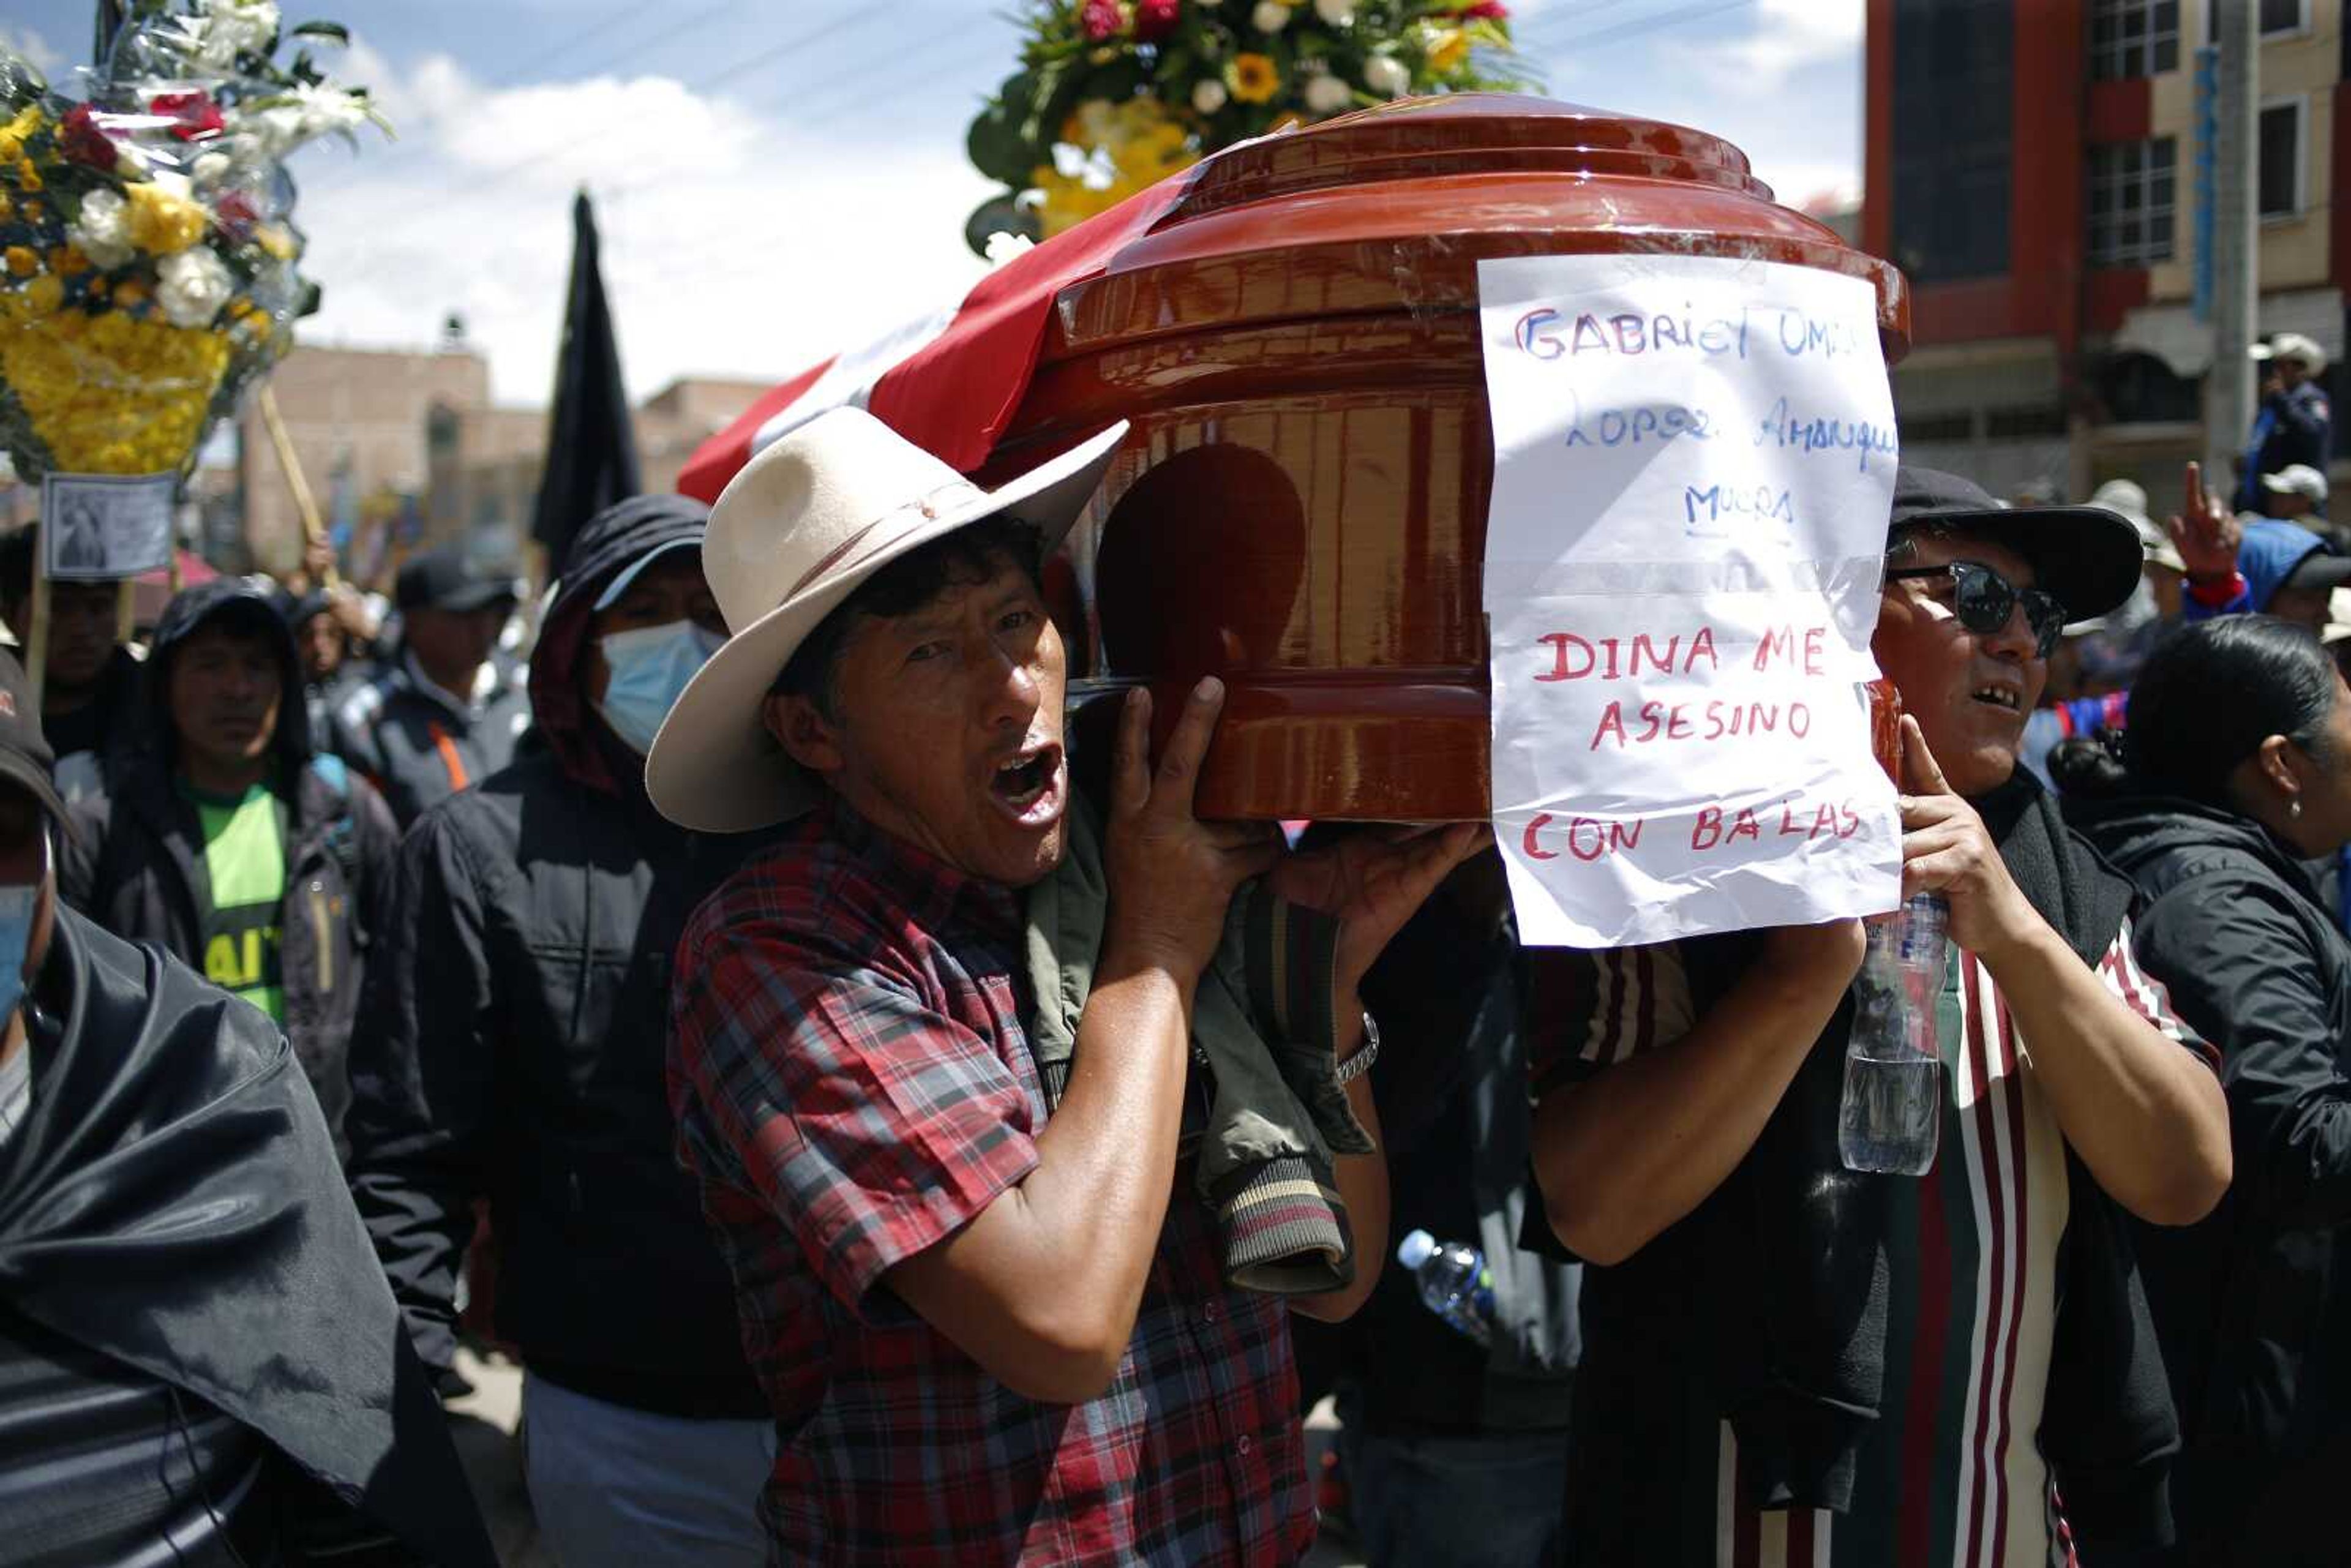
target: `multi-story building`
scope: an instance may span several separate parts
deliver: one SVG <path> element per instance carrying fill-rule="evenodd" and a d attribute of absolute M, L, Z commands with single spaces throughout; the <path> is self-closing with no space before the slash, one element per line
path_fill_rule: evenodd
<path fill-rule="evenodd" d="M 485 411 L 492 404 L 487 361 L 454 336 L 440 350 L 427 352 L 300 347 L 274 369 L 269 381 L 298 465 L 322 514 L 333 513 L 340 497 L 423 496 L 432 475 L 429 423 L 434 410 Z M 292 491 L 259 412 L 257 398 L 247 398 L 237 427 L 244 542 L 256 568 L 282 572 L 299 563 L 302 547 L 301 524 Z"/>
<path fill-rule="evenodd" d="M 2197 309 L 2199 251 L 2199 55 L 2210 38 L 2215 0 L 1867 0 L 1864 245 L 1902 266 L 1913 284 L 1914 351 L 1893 373 L 1907 458 L 1971 474 L 1999 494 L 2039 485 L 2078 497 L 2105 477 L 2137 477 L 2158 500 L 2177 491 L 2180 463 L 2204 452 L 2202 380 L 2211 362 L 2211 333 Z M 2260 8 L 2258 330 L 2304 332 L 2342 361 L 2351 271 L 2351 204 L 2336 198 L 2351 176 L 2351 44 L 2340 0 L 2241 0 Z"/>

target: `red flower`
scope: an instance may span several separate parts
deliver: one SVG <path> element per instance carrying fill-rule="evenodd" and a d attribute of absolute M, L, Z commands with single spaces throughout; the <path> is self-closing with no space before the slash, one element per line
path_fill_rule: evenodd
<path fill-rule="evenodd" d="M 200 91 L 157 94 L 148 101 L 151 112 L 177 121 L 170 129 L 174 137 L 184 141 L 205 140 L 222 133 L 225 128 L 223 113 L 207 95 Z"/>
<path fill-rule="evenodd" d="M 259 209 L 251 196 L 242 190 L 231 190 L 221 194 L 214 204 L 214 214 L 221 228 L 233 238 L 241 242 L 249 235 L 260 218 Z"/>
<path fill-rule="evenodd" d="M 1181 0 L 1137 0 L 1134 23 L 1134 35 L 1139 41 L 1155 42 L 1170 35 L 1176 26 L 1180 16 Z"/>
<path fill-rule="evenodd" d="M 1463 19 L 1486 19 L 1498 21 L 1508 20 L 1510 14 L 1508 7 L 1501 0 L 1476 0 L 1476 3 L 1464 7 L 1458 14 Z"/>
<path fill-rule="evenodd" d="M 86 103 L 77 105 L 57 122 L 57 143 L 65 159 L 101 172 L 112 172 L 118 162 L 118 152 L 111 139 L 99 125 L 92 109 Z"/>
<path fill-rule="evenodd" d="M 1087 0 L 1081 12 L 1080 21 L 1081 29 L 1090 41 L 1100 43 L 1118 34 L 1124 27 L 1124 19 L 1115 0 Z"/>

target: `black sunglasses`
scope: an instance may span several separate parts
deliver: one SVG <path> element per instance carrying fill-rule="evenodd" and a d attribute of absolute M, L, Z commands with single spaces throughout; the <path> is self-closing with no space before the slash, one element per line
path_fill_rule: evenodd
<path fill-rule="evenodd" d="M 2045 661 L 2057 649 L 2069 617 L 2062 602 L 2053 595 L 2038 588 L 2019 590 L 1995 570 L 1980 562 L 1958 561 L 1944 565 L 1892 570 L 1885 573 L 1887 581 L 1948 576 L 1954 585 L 1954 609 L 1965 628 L 1980 635 L 1993 635 L 2004 629 L 2020 603 L 2035 638 L 2037 655 Z"/>

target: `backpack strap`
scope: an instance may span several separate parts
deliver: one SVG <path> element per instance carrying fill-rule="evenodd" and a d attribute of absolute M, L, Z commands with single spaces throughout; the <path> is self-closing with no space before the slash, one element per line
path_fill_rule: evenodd
<path fill-rule="evenodd" d="M 325 840 L 340 870 L 347 885 L 356 886 L 358 854 L 356 824 L 351 809 L 350 773 L 346 760 L 333 753 L 314 753 L 309 761 L 310 771 L 329 788 L 340 808 L 339 815 L 327 828 Z"/>

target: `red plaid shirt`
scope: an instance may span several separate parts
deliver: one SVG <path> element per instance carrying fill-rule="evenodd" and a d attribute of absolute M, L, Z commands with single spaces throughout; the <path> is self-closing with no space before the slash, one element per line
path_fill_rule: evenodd
<path fill-rule="evenodd" d="M 1032 1170 L 1046 1110 L 1020 1017 L 1022 910 L 1016 894 L 959 874 L 836 807 L 737 873 L 701 908 L 680 943 L 669 1075 L 682 1150 L 736 1282 L 746 1352 L 778 1415 L 782 1445 L 760 1508 L 782 1561 L 971 1567 L 1014 1563 L 1286 1563 L 1301 1556 L 1314 1534 L 1285 1307 L 1223 1286 L 1211 1218 L 1180 1178 L 1127 1352 L 1107 1393 L 1081 1406 L 1040 1405 L 1009 1391 L 894 1296 L 883 1281 L 887 1270 L 947 1239 Z"/>

